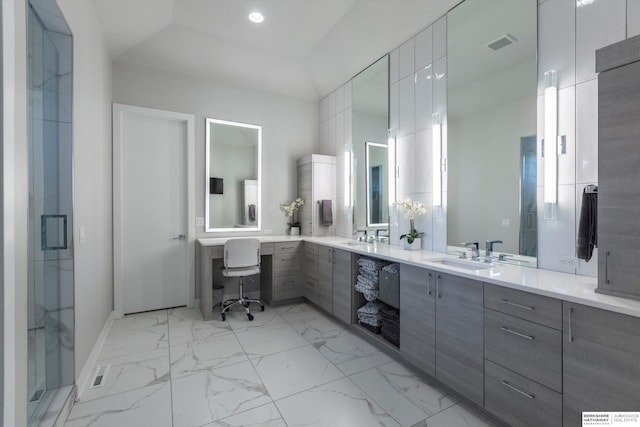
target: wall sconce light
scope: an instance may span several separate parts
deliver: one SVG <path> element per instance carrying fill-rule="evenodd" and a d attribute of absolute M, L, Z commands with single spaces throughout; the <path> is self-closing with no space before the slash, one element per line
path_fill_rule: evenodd
<path fill-rule="evenodd" d="M 344 147 L 344 204 L 345 212 L 351 205 L 351 172 L 352 168 L 351 161 L 352 163 L 351 148 L 351 144 L 345 144 Z"/>
<path fill-rule="evenodd" d="M 432 116 L 432 163 L 433 185 L 433 206 L 436 207 L 442 206 L 442 130 L 441 117 L 440 113 L 434 113 Z"/>
<path fill-rule="evenodd" d="M 398 170 L 396 162 L 396 129 L 391 127 L 388 131 L 387 158 L 388 156 L 388 180 L 389 178 L 388 187 L 388 202 L 390 206 L 397 201 Z"/>
<path fill-rule="evenodd" d="M 543 194 L 544 210 L 544 219 L 555 219 L 557 207 L 558 163 L 559 146 L 558 141 L 558 89 L 557 72 L 554 70 L 550 70 L 544 73 L 545 80 L 544 103 L 544 138 L 542 142 L 542 157 L 544 157 L 544 190 Z"/>

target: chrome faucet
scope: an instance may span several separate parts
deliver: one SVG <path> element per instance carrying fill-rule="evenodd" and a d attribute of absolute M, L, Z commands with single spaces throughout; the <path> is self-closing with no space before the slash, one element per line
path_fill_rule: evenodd
<path fill-rule="evenodd" d="M 492 262 L 492 258 L 493 248 L 494 244 L 500 243 L 501 244 L 504 242 L 500 240 L 494 240 L 492 241 L 486 241 L 485 260 L 485 262 L 490 263 Z"/>
<path fill-rule="evenodd" d="M 368 240 L 367 234 L 367 230 L 365 229 L 360 229 L 362 230 L 357 230 L 353 232 L 354 237 L 355 236 L 359 234 L 357 233 L 364 233 L 363 236 L 358 236 L 358 241 L 362 241 L 367 242 Z"/>
<path fill-rule="evenodd" d="M 479 260 L 479 244 L 478 242 L 464 243 L 464 242 L 460 244 L 464 246 L 465 247 L 470 247 L 471 249 L 471 259 L 475 261 Z"/>

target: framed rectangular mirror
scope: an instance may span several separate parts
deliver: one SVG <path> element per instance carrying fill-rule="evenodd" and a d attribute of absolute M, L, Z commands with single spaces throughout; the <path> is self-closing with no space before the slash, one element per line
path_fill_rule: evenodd
<path fill-rule="evenodd" d="M 206 231 L 211 232 L 261 231 L 261 165 L 262 127 L 257 125 L 206 118 L 206 182 L 205 205 Z"/>
<path fill-rule="evenodd" d="M 388 195 L 388 166 L 387 145 L 373 142 L 366 142 L 366 181 L 367 195 L 366 199 L 367 219 L 367 227 L 388 227 L 388 217 L 387 213 L 389 204 Z"/>
<path fill-rule="evenodd" d="M 478 242 L 481 250 L 485 248 L 485 241 L 501 240 L 494 248 L 496 253 L 506 253 L 529 266 L 536 266 L 537 245 L 536 156 L 537 99 L 537 0 L 466 0 L 447 14 L 448 124 L 448 154 L 447 237 L 449 250 L 459 249 L 462 242 Z"/>

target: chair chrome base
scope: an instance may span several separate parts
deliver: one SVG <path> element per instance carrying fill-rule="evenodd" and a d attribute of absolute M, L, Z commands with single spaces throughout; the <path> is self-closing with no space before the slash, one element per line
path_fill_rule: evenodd
<path fill-rule="evenodd" d="M 244 295 L 244 288 L 243 277 L 240 277 L 239 290 L 239 298 L 226 300 L 221 304 L 221 317 L 224 322 L 226 319 L 226 312 L 233 306 L 237 304 L 241 305 L 245 308 L 247 317 L 249 321 L 253 321 L 254 317 L 250 310 L 250 303 L 260 304 L 261 311 L 264 311 L 264 304 L 261 300 L 245 298 Z"/>

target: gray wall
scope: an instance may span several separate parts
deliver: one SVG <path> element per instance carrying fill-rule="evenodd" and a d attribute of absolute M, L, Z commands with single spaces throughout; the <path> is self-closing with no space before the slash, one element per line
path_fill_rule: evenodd
<path fill-rule="evenodd" d="M 318 103 L 202 80 L 179 74 L 127 64 L 115 61 L 113 65 L 113 102 L 194 114 L 196 126 L 195 135 L 196 168 L 195 172 L 196 192 L 196 217 L 204 217 L 205 183 L 205 117 L 263 125 L 262 170 L 262 227 L 264 233 L 285 234 L 287 218 L 278 206 L 295 197 L 297 189 L 297 173 L 296 160 L 315 151 L 318 146 Z M 196 238 L 220 236 L 220 234 L 204 233 L 204 227 L 196 227 Z"/>

